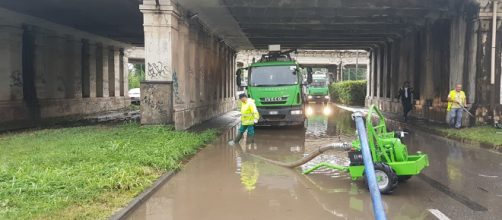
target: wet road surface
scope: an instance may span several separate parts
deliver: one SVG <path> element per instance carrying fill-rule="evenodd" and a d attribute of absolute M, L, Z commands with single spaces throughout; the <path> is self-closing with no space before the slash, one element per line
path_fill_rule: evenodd
<path fill-rule="evenodd" d="M 372 219 L 372 207 L 368 191 L 362 181 L 352 181 L 346 173 L 327 169 L 323 169 L 305 176 L 300 172 L 322 161 L 347 165 L 348 160 L 345 152 L 330 152 L 295 170 L 279 167 L 251 157 L 247 153 L 260 155 L 271 159 L 283 161 L 295 161 L 319 146 L 335 142 L 351 142 L 355 137 L 354 128 L 349 112 L 333 108 L 332 113 L 329 117 L 325 116 L 319 106 L 315 106 L 316 111 L 308 120 L 306 129 L 262 128 L 257 130 L 254 142 L 243 140 L 240 146 L 229 146 L 225 143 L 235 135 L 235 128 L 230 130 L 195 156 L 181 171 L 129 216 L 130 220 L 157 219 L 179 220 L 208 219 L 223 220 L 230 219 L 276 219 L 280 220 L 333 219 Z M 408 182 L 400 184 L 392 195 L 382 196 L 388 219 L 502 219 L 502 154 L 488 150 L 420 132 L 414 131 L 405 140 L 411 154 L 419 150 L 429 155 L 430 165 L 421 175 L 411 178 Z"/>

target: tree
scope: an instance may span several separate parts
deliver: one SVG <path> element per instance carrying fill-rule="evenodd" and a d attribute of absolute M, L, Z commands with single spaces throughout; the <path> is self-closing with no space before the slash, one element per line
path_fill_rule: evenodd
<path fill-rule="evenodd" d="M 130 89 L 135 88 L 139 88 L 140 86 L 140 82 L 144 80 L 145 80 L 145 65 L 143 64 L 134 64 L 129 70 L 128 82 L 129 86 Z"/>

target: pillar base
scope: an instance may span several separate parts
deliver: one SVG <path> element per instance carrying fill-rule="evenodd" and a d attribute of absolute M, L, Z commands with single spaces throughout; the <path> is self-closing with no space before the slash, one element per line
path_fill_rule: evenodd
<path fill-rule="evenodd" d="M 172 118 L 173 114 L 173 105 L 172 101 L 173 87 L 172 81 L 144 81 L 140 83 L 141 99 L 141 124 L 168 124 L 173 122 Z"/>

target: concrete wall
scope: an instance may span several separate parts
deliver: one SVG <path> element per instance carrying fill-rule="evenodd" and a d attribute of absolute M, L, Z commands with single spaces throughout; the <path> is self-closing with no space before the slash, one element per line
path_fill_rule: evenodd
<path fill-rule="evenodd" d="M 128 45 L 59 25 L 44 20 L 10 11 L 0 8 L 0 116 L 0 130 L 30 126 L 36 125 L 55 118 L 88 114 L 121 108 L 128 106 L 129 102 L 127 95 L 127 75 L 124 71 L 127 59 L 122 52 Z"/>
<path fill-rule="evenodd" d="M 142 124 L 161 124 L 174 123 L 176 129 L 185 129 L 209 119 L 229 111 L 235 107 L 235 51 L 207 29 L 198 18 L 192 16 L 186 11 L 169 1 L 160 1 L 158 6 L 155 1 L 145 0 L 140 8 L 144 15 L 146 80 L 141 86 L 142 100 Z"/>
<path fill-rule="evenodd" d="M 496 84 L 490 84 L 491 16 L 483 16 L 482 10 L 489 10 L 490 5 L 467 4 L 459 6 L 459 10 L 455 15 L 448 18 L 437 18 L 433 20 L 429 20 L 419 29 L 411 30 L 399 38 L 388 42 L 373 49 L 370 55 L 371 64 L 366 105 L 376 104 L 385 111 L 394 112 L 402 112 L 401 103 L 395 97 L 400 86 L 406 81 L 410 81 L 416 92 L 415 101 L 415 109 L 411 112 L 414 116 L 438 122 L 445 122 L 448 92 L 453 89 L 455 84 L 461 83 L 476 114 L 475 120 L 465 116 L 464 123 L 487 122 L 500 121 L 501 110 L 500 93 L 501 50 L 502 38 L 499 21 L 497 32 L 496 66 Z"/>

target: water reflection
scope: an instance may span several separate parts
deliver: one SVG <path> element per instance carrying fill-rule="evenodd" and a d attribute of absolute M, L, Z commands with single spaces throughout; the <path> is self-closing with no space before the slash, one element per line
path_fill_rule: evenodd
<path fill-rule="evenodd" d="M 350 113 L 333 108 L 332 114 L 326 117 L 321 110 L 309 116 L 306 129 L 270 128 L 258 128 L 254 139 L 244 139 L 241 145 L 229 146 L 225 142 L 234 137 L 236 130 L 231 130 L 197 154 L 184 168 L 131 215 L 129 219 L 174 219 L 178 220 L 193 219 L 285 219 L 289 220 L 320 219 L 372 219 L 372 205 L 366 187 L 362 181 L 352 181 L 346 173 L 328 169 L 304 176 L 302 170 L 320 162 L 347 165 L 349 160 L 344 152 L 331 152 L 320 157 L 298 169 L 287 169 L 257 159 L 249 153 L 280 161 L 292 161 L 300 158 L 313 150 L 318 146 L 334 142 L 351 142 L 355 137 L 354 126 Z M 432 166 L 425 170 L 427 175 L 459 192 L 467 188 L 476 189 L 474 178 L 478 175 L 466 176 L 466 172 L 477 174 L 483 172 L 484 175 L 499 176 L 502 165 L 499 157 L 475 151 L 468 151 L 443 140 L 424 135 L 412 134 L 406 141 L 411 151 L 422 150 L 430 155 Z M 393 195 L 383 197 L 389 219 L 432 219 L 427 210 L 432 207 L 443 210 L 454 210 L 447 215 L 453 219 L 466 219 L 474 216 L 466 214 L 466 207 L 452 200 L 418 178 L 413 178 L 405 184 L 400 185 Z M 473 195 L 465 192 L 467 196 L 499 205 L 501 199 L 494 199 L 488 195 L 500 195 L 500 179 L 487 179 L 493 183 L 481 186 L 492 193 Z M 481 165 L 477 168 L 472 165 L 476 162 Z M 454 212 L 460 213 L 454 218 Z"/>

